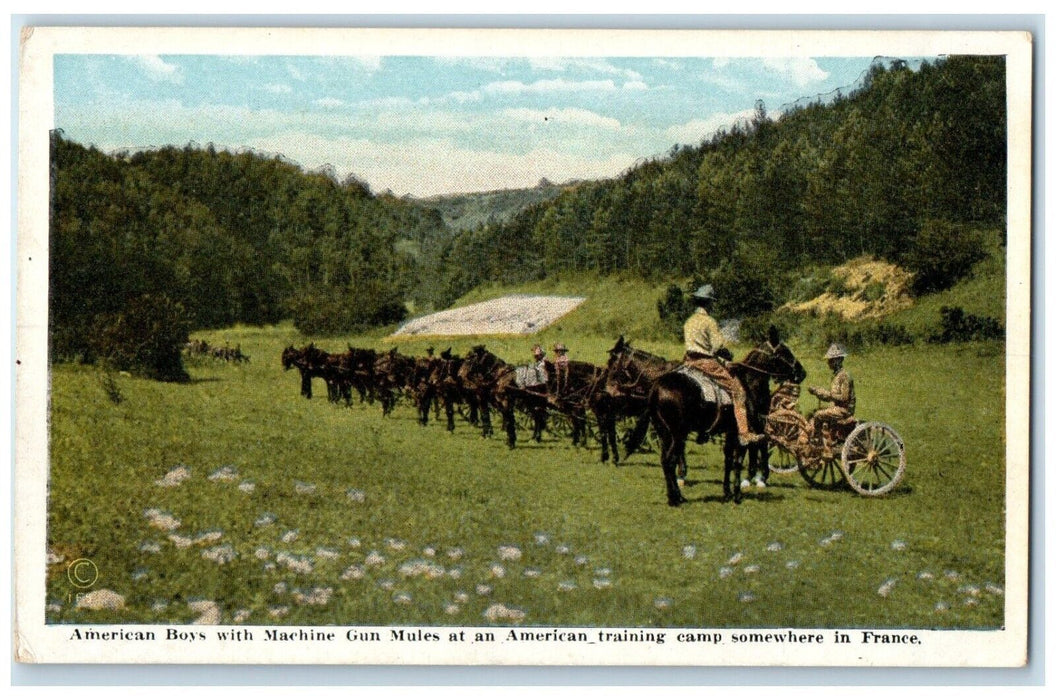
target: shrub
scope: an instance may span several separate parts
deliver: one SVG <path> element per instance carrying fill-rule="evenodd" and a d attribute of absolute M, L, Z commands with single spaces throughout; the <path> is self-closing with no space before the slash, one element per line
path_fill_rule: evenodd
<path fill-rule="evenodd" d="M 681 341 L 685 321 L 695 308 L 688 294 L 678 285 L 673 284 L 668 286 L 664 295 L 657 303 L 657 311 L 665 332 Z"/>
<path fill-rule="evenodd" d="M 973 266 L 987 256 L 982 234 L 977 230 L 945 221 L 932 221 L 923 224 L 903 257 L 903 263 L 916 274 L 913 285 L 913 292 L 918 295 L 940 291 L 948 288 L 970 273 Z"/>
<path fill-rule="evenodd" d="M 716 297 L 715 309 L 718 316 L 724 318 L 737 318 L 769 312 L 777 306 L 781 300 L 777 291 L 782 279 L 781 268 L 774 250 L 765 246 L 741 244 L 730 259 L 711 275 L 710 281 L 714 286 Z"/>
<path fill-rule="evenodd" d="M 134 299 L 120 312 L 102 314 L 96 318 L 88 343 L 93 356 L 104 364 L 107 369 L 125 371 L 161 381 L 186 381 L 190 378 L 182 364 L 182 349 L 189 337 L 190 323 L 183 306 L 164 295 L 148 295 Z"/>
<path fill-rule="evenodd" d="M 932 335 L 929 339 L 930 342 L 938 343 L 963 342 L 1004 338 L 1004 330 L 999 321 L 993 318 L 978 316 L 967 313 L 960 307 L 951 307 L 945 306 L 940 309 L 941 319 L 941 331 Z"/>

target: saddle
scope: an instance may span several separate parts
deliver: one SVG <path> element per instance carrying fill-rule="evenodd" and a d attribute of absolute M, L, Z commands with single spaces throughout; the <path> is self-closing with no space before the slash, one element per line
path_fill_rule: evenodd
<path fill-rule="evenodd" d="M 515 376 L 515 384 L 518 388 L 531 390 L 546 385 L 548 378 L 547 374 L 544 368 L 533 365 L 526 366 L 518 366 L 514 368 Z"/>
<path fill-rule="evenodd" d="M 702 371 L 694 367 L 687 365 L 682 365 L 674 371 L 691 379 L 700 388 L 702 399 L 707 403 L 714 403 L 720 406 L 732 405 L 732 399 L 729 393 Z"/>

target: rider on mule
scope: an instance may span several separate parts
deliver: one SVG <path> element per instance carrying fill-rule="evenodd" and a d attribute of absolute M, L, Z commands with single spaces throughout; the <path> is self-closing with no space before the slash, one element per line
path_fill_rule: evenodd
<path fill-rule="evenodd" d="M 708 308 L 714 299 L 713 287 L 706 284 L 697 289 L 691 296 L 698 310 L 684 324 L 684 337 L 686 348 L 684 363 L 699 370 L 728 392 L 732 400 L 741 446 L 747 446 L 759 442 L 766 437 L 749 431 L 744 389 L 740 381 L 732 376 L 717 355 L 725 346 L 726 342 L 716 320 L 709 315 Z"/>
<path fill-rule="evenodd" d="M 558 396 L 562 395 L 565 391 L 568 384 L 569 367 L 568 348 L 561 342 L 554 344 L 553 349 L 556 356 L 553 363 L 556 383 L 556 392 Z"/>
<path fill-rule="evenodd" d="M 855 411 L 856 399 L 853 379 L 843 367 L 843 362 L 848 353 L 839 343 L 832 343 L 825 356 L 830 369 L 833 373 L 833 379 L 829 390 L 820 387 L 810 386 L 808 391 L 823 401 L 832 402 L 832 406 L 818 409 L 812 416 L 811 427 L 813 434 L 817 434 L 824 423 L 836 423 L 853 417 Z"/>

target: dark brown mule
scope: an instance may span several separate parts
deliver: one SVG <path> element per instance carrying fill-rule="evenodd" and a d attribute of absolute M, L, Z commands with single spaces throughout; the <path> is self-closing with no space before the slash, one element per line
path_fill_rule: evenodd
<path fill-rule="evenodd" d="M 312 399 L 312 392 L 311 381 L 313 377 L 324 378 L 325 368 L 329 358 L 329 353 L 316 347 L 313 342 L 301 349 L 289 346 L 282 351 L 281 359 L 284 370 L 295 368 L 299 370 L 301 377 L 301 395 L 308 399 Z"/>
<path fill-rule="evenodd" d="M 516 424 L 514 412 L 518 407 L 526 410 L 533 418 L 533 439 L 540 440 L 545 424 L 548 401 L 548 395 L 544 388 L 539 392 L 518 387 L 516 383 L 516 367 L 505 362 L 479 344 L 471 349 L 465 357 L 458 375 L 466 391 L 474 395 L 479 407 L 482 433 L 485 437 L 491 435 L 490 409 L 494 407 L 500 413 L 507 438 L 507 445 L 512 449 L 516 444 Z"/>
<path fill-rule="evenodd" d="M 448 431 L 453 432 L 455 428 L 454 415 L 457 407 L 463 403 L 468 406 L 468 413 L 467 420 L 473 425 L 478 425 L 478 402 L 475 394 L 465 388 L 459 375 L 464 359 L 460 357 L 453 356 L 450 348 L 440 353 L 439 362 L 434 365 L 433 371 L 429 378 L 429 382 L 435 387 L 436 395 L 443 406 L 446 417 Z"/>
<path fill-rule="evenodd" d="M 374 387 L 375 393 L 382 405 L 383 416 L 390 415 L 402 393 L 409 389 L 414 372 L 415 364 L 415 358 L 399 354 L 395 347 L 388 352 L 378 355 L 374 365 Z"/>
<path fill-rule="evenodd" d="M 587 438 L 587 414 L 592 411 L 600 427 L 608 420 L 608 408 L 611 403 L 605 391 L 606 369 L 584 361 L 569 360 L 564 370 L 550 361 L 546 363 L 548 377 L 547 388 L 550 407 L 569 417 L 572 425 L 572 440 L 574 446 L 586 446 Z"/>
<path fill-rule="evenodd" d="M 669 505 L 676 506 L 686 502 L 678 485 L 678 473 L 685 473 L 685 446 L 688 435 L 694 431 L 704 437 L 718 435 L 724 438 L 724 469 L 723 488 L 724 500 L 733 500 L 738 503 L 742 500 L 740 479 L 745 449 L 740 446 L 736 422 L 731 405 L 721 406 L 714 401 L 705 400 L 698 384 L 685 374 L 674 370 L 658 378 L 649 396 L 649 418 L 661 441 L 661 463 L 665 480 Z M 762 409 L 764 422 L 770 399 L 769 380 L 800 382 L 805 378 L 805 370 L 786 345 L 780 341 L 776 329 L 771 328 L 770 339 L 766 345 L 753 349 L 742 362 L 729 364 L 730 373 L 744 384 L 749 421 L 759 421 L 753 413 Z"/>
<path fill-rule="evenodd" d="M 630 455 L 641 443 L 648 428 L 649 393 L 659 377 L 678 367 L 679 363 L 645 351 L 634 348 L 621 335 L 609 353 L 604 391 L 608 404 L 605 408 L 607 421 L 603 424 L 599 421 L 602 446 L 602 461 L 607 461 L 610 447 L 614 463 L 619 463 L 620 458 L 616 435 L 616 422 L 620 417 L 636 418 L 637 422 L 626 446 L 626 456 Z"/>

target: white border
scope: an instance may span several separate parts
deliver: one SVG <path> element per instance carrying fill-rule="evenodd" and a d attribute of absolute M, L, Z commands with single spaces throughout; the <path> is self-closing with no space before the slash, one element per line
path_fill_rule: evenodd
<path fill-rule="evenodd" d="M 15 533 L 16 602 L 15 611 L 15 653 L 18 660 L 42 662 L 232 663 L 423 664 L 697 665 L 900 666 L 992 667 L 1017 666 L 1026 661 L 1029 467 L 1031 119 L 1031 38 L 1023 32 L 725 31 L 427 29 L 75 28 L 38 28 L 25 31 L 20 55 L 18 280 L 17 287 L 17 391 Z M 524 644 L 481 645 L 468 653 L 465 645 L 440 642 L 409 647 L 405 644 L 297 646 L 271 642 L 182 644 L 161 642 L 139 645 L 69 643 L 70 625 L 44 625 L 44 572 L 47 466 L 47 240 L 48 128 L 53 123 L 52 58 L 55 53 L 350 54 L 349 47 L 364 55 L 630 55 L 789 56 L 999 54 L 1007 55 L 1009 149 L 1008 196 L 1008 300 L 1006 361 L 1006 466 L 1007 480 L 1005 629 L 1000 631 L 915 631 L 924 643 L 911 647 L 867 647 L 852 645 L 797 646 L 794 655 L 768 645 L 719 645 L 713 650 L 671 644 L 610 647 L 602 645 Z M 158 630 L 163 640 L 168 626 L 125 625 L 125 629 Z M 340 639 L 347 628 L 326 628 Z M 449 628 L 422 628 L 447 636 Z M 728 639 L 738 630 L 718 630 Z M 679 630 L 663 630 L 670 640 Z M 504 629 L 486 628 L 501 637 Z"/>

